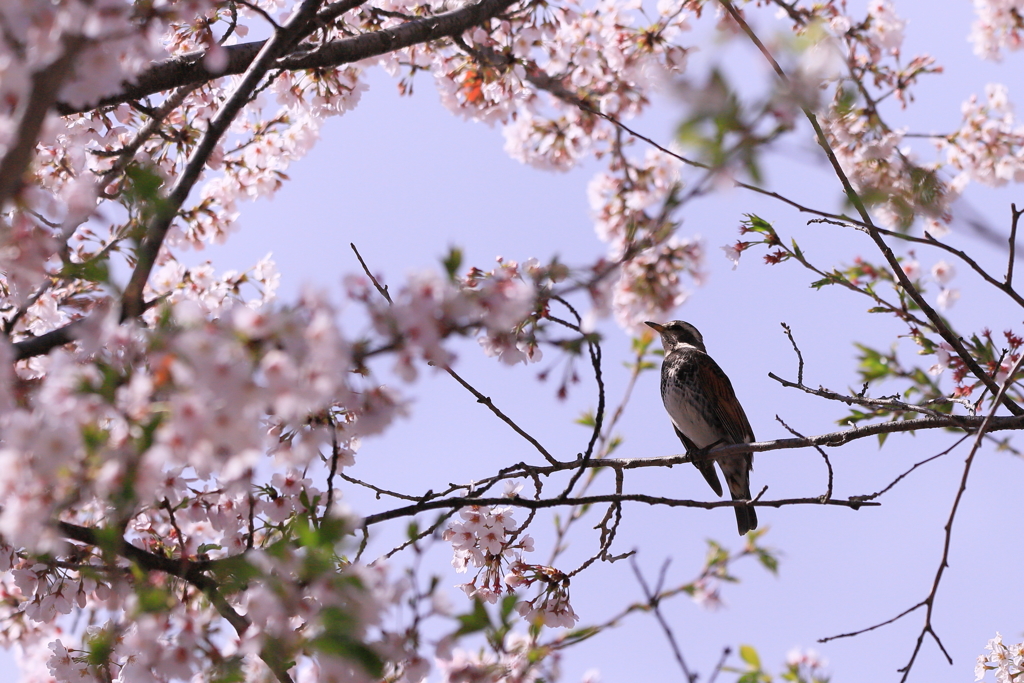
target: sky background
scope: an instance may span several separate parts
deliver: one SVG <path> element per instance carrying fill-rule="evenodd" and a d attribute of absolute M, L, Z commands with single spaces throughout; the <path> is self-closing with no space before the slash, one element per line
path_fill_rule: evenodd
<path fill-rule="evenodd" d="M 240 230 L 227 244 L 188 257 L 213 260 L 218 270 L 249 267 L 270 251 L 282 272 L 281 302 L 289 302 L 306 284 L 324 288 L 341 300 L 341 276 L 360 271 L 348 244 L 354 241 L 372 270 L 395 288 L 415 270 L 436 269 L 450 244 L 464 249 L 466 265 L 490 268 L 496 256 L 584 264 L 605 253 L 589 214 L 585 187 L 600 167 L 592 162 L 565 174 L 536 171 L 505 156 L 500 129 L 462 121 L 440 106 L 431 78 L 418 78 L 414 97 L 398 97 L 393 80 L 376 70 L 357 109 L 324 125 L 321 144 L 288 171 L 291 179 L 272 200 L 243 205 Z M 724 647 L 752 644 L 770 670 L 779 671 L 789 649 L 812 647 L 827 660 L 835 682 L 898 681 L 923 623 L 922 611 L 871 633 L 822 645 L 815 640 L 885 621 L 927 596 L 941 557 L 945 522 L 960 481 L 966 446 L 910 474 L 873 509 L 803 506 L 758 509 L 765 544 L 781 551 L 779 575 L 773 577 L 750 560 L 733 567 L 740 583 L 723 588 L 724 608 L 708 612 L 684 596 L 662 606 L 689 666 L 707 680 Z M 707 250 L 707 282 L 672 316 L 692 322 L 703 332 L 708 351 L 730 376 L 759 441 L 789 436 L 775 416 L 807 436 L 833 431 L 844 408 L 779 386 L 767 373 L 796 379 L 796 359 L 779 323 L 789 323 L 805 357 L 805 383 L 841 391 L 858 386 L 854 341 L 885 349 L 902 329 L 892 318 L 866 313 L 867 301 L 845 290 L 811 290 L 812 275 L 795 264 L 766 266 L 752 249 L 734 271 L 718 247 L 735 241 L 741 215 L 756 212 L 798 243 L 823 268 L 848 263 L 859 253 L 878 262 L 866 235 L 829 226 L 804 224 L 807 218 L 760 196 L 733 190 L 687 204 L 680 236 L 703 236 Z M 933 624 L 955 662 L 950 668 L 931 640 L 926 640 L 909 680 L 972 681 L 975 658 L 997 630 L 1013 643 L 1023 638 L 1020 525 L 1021 459 L 987 448 L 976 461 L 954 530 L 949 566 L 939 590 Z M 447 376 L 424 369 L 415 385 L 399 387 L 413 400 L 411 414 L 383 436 L 364 440 L 352 476 L 411 493 L 488 476 L 503 466 L 540 456 Z M 976 60 L 966 39 L 973 16 L 969 2 L 936 3 L 919 0 L 895 5 L 907 22 L 904 56 L 926 52 L 936 57 L 947 73 L 921 81 L 913 107 L 889 119 L 916 132 L 948 132 L 959 125 L 961 103 L 990 82 L 1006 83 L 1012 100 L 1023 95 L 1019 53 L 996 65 Z M 464 342 L 455 369 L 562 460 L 584 450 L 590 433 L 573 421 L 596 403 L 593 380 L 586 375 L 564 403 L 555 398 L 557 384 L 536 379 L 558 356 L 550 349 L 541 365 L 507 368 Z M 667 587 L 691 581 L 700 570 L 709 537 L 739 549 L 732 511 L 652 508 L 627 505 L 615 551 L 637 550 L 636 561 L 650 581 L 668 559 Z M 666 641 L 651 615 L 637 615 L 565 654 L 562 681 L 575 681 L 595 667 L 605 682 L 682 679 Z M 912 465 L 953 443 L 949 434 L 893 435 L 882 449 L 870 438 L 830 451 L 837 497 L 874 493 Z M 840 209 L 840 187 L 807 137 L 790 136 L 767 165 L 768 186 L 827 211 Z M 617 432 L 624 439 L 618 457 L 648 457 L 681 452 L 660 401 L 657 372 L 643 374 Z M 599 623 L 643 597 L 628 562 L 595 565 L 572 581 L 572 597 L 581 625 Z M 765 499 L 818 496 L 826 491 L 826 466 L 814 449 L 757 454 L 751 490 L 769 486 Z M 958 266 L 962 298 L 947 314 L 960 333 L 1021 326 L 1021 314 Z M 695 470 L 688 466 L 628 473 L 627 490 L 708 501 L 714 495 Z M 1001 234 L 1009 229 L 1010 202 L 1024 203 L 1016 188 L 993 190 L 972 186 L 957 213 L 980 217 Z M 745 48 L 720 51 L 706 39 L 689 72 L 700 81 L 703 67 L 721 61 L 735 78 L 760 83 L 768 75 L 759 58 Z M 609 321 L 601 324 L 609 405 L 616 406 L 628 381 L 629 337 Z M 666 91 L 651 112 L 629 125 L 666 145 L 685 108 Z M 1005 270 L 1005 250 L 978 241 L 960 224 L 948 238 L 999 277 Z M 571 570 L 596 550 L 598 511 L 578 528 L 558 567 Z M 446 586 L 468 580 L 450 569 L 450 546 L 440 542 L 429 551 L 421 576 L 438 573 Z M 538 539 L 533 561 L 544 562 L 550 552 L 550 517 L 538 516 L 530 532 Z M 364 515 L 390 507 L 361 491 L 345 489 L 347 503 Z M 373 537 L 367 556 L 388 551 L 407 523 L 400 521 Z M 918 251 L 926 270 L 942 256 Z M 459 611 L 467 606 L 460 591 L 449 591 Z M 594 489 L 607 492 L 611 478 Z M 388 360 L 376 367 L 386 377 Z"/>

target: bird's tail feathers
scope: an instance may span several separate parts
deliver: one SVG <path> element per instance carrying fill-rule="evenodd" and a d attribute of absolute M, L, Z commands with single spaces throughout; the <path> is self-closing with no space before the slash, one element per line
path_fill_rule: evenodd
<path fill-rule="evenodd" d="M 749 485 L 749 475 L 745 472 L 724 472 L 732 500 L 751 500 Z M 757 528 L 757 520 L 755 508 L 751 506 L 736 506 L 735 511 L 739 535 L 744 535 L 748 532 Z"/>

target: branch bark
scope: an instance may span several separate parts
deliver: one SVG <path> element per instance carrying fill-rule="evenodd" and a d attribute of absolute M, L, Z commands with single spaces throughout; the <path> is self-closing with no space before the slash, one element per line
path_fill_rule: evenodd
<path fill-rule="evenodd" d="M 481 2 L 439 15 L 413 20 L 396 27 L 329 42 L 313 50 L 305 49 L 282 57 L 273 64 L 273 68 L 292 71 L 316 68 L 333 68 L 408 47 L 417 44 L 457 35 L 499 14 L 513 4 L 517 0 L 481 0 Z M 222 48 L 227 52 L 227 67 L 221 72 L 213 73 L 205 67 L 206 51 L 186 54 L 157 63 L 139 75 L 134 84 L 126 84 L 122 91 L 104 98 L 93 104 L 79 107 L 59 102 L 56 108 L 61 115 L 75 114 L 132 101 L 186 85 L 200 84 L 223 76 L 245 74 L 267 41 L 256 41 Z"/>
<path fill-rule="evenodd" d="M 65 40 L 64 53 L 49 65 L 32 75 L 32 86 L 28 97 L 22 109 L 13 143 L 0 160 L 0 209 L 20 190 L 24 175 L 34 156 L 39 135 L 47 113 L 54 104 L 59 90 L 69 75 L 73 73 L 73 66 L 78 54 L 86 44 L 86 38 L 76 37 Z"/>

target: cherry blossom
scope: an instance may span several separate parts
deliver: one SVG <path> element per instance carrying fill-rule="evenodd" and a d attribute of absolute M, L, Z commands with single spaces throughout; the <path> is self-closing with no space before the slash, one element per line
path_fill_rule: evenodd
<path fill-rule="evenodd" d="M 452 545 L 452 573 L 475 573 L 461 587 L 467 598 L 513 610 L 528 624 L 529 637 L 510 630 L 476 653 L 418 632 L 421 621 L 459 614 L 440 590 L 421 588 L 417 577 L 362 556 L 370 522 L 348 509 L 341 482 L 353 483 L 360 447 L 414 409 L 407 390 L 423 371 L 452 370 L 457 338 L 474 339 L 482 353 L 510 366 L 598 339 L 596 318 L 610 316 L 631 335 L 647 320 L 669 318 L 705 278 L 703 241 L 683 232 L 680 206 L 754 171 L 760 147 L 799 130 L 797 118 L 813 111 L 842 170 L 885 226 L 904 231 L 917 221 L 935 239 L 948 229 L 951 202 L 973 181 L 995 186 L 1024 180 L 1022 134 L 1006 87 L 995 83 L 963 105 L 961 127 L 936 142 L 940 159 L 923 160 L 911 129 L 886 123 L 877 104 L 890 96 L 907 108 L 918 77 L 940 71 L 929 55 L 902 56 L 909 25 L 889 2 L 871 0 L 862 17 L 831 1 L 781 15 L 809 46 L 793 56 L 791 73 L 770 88 L 744 142 L 728 152 L 721 168 L 689 160 L 673 146 L 653 150 L 620 125 L 646 112 L 656 90 L 686 74 L 701 3 L 568 0 L 529 4 L 382 0 L 365 3 L 68 0 L 60 3 L 25 0 L 0 6 L 0 319 L 0 621 L 4 645 L 18 644 L 28 680 L 170 681 L 214 673 L 228 680 L 421 681 L 430 674 L 429 645 L 443 680 L 553 680 L 559 654 L 539 640 L 543 628 L 573 628 L 580 619 L 569 599 L 570 572 L 528 560 L 536 545 L 513 505 L 456 506 L 439 538 Z M 498 128 L 510 158 L 552 172 L 598 164 L 587 194 L 602 257 L 574 267 L 530 258 L 414 272 L 388 289 L 370 275 L 345 275 L 342 295 L 309 289 L 292 301 L 277 300 L 280 278 L 270 254 L 248 268 L 226 272 L 182 254 L 244 234 L 246 202 L 271 197 L 287 182 L 289 169 L 317 144 L 326 121 L 358 107 L 373 68 L 391 74 L 406 95 L 426 79 L 453 114 Z M 977 53 L 992 60 L 1020 46 L 1020 2 L 978 0 L 972 37 Z M 961 358 L 950 344 L 938 343 L 931 375 L 953 366 L 958 395 L 970 394 Z M 997 635 L 978 671 L 1019 669 L 1020 646 L 1005 648 Z M 720 606 L 723 574 L 709 571 L 689 587 L 692 598 L 706 607 Z M 942 260 L 931 269 L 942 310 L 957 301 L 953 265 Z M 706 115 L 722 116 L 733 94 L 718 81 L 699 91 Z M 480 13 L 470 24 L 412 41 L 409 29 L 437 31 L 469 8 Z M 271 36 L 265 64 L 245 59 L 249 35 Z M 574 295 L 584 301 L 575 323 L 551 312 Z M 1018 354 L 989 363 L 997 381 L 1004 381 Z M 739 22 L 717 7 L 718 29 L 738 37 Z M 899 274 L 896 261 L 880 270 L 858 260 L 861 273 Z M 722 248 L 734 267 L 750 242 Z M 911 251 L 901 270 L 919 279 L 921 266 Z M 410 554 L 431 541 L 428 533 L 410 534 Z M 811 653 L 789 661 L 793 667 L 820 667 Z M 353 48 L 367 37 L 378 46 Z"/>

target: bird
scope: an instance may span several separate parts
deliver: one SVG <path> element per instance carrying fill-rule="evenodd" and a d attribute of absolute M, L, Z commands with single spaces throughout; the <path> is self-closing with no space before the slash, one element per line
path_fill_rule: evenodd
<path fill-rule="evenodd" d="M 708 355 L 701 333 L 690 323 L 676 320 L 663 324 L 648 321 L 644 323 L 659 333 L 665 353 L 661 373 L 661 395 L 675 431 L 695 465 L 718 496 L 723 496 L 723 488 L 713 465 L 717 462 L 725 478 L 732 500 L 750 500 L 749 476 L 753 458 L 751 453 L 707 458 L 706 453 L 710 448 L 721 445 L 755 442 L 751 426 L 728 377 L 718 364 Z M 758 527 L 754 506 L 739 505 L 734 508 L 740 536 Z"/>

